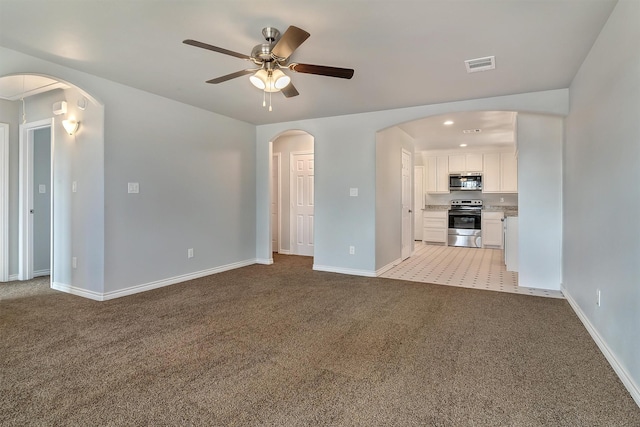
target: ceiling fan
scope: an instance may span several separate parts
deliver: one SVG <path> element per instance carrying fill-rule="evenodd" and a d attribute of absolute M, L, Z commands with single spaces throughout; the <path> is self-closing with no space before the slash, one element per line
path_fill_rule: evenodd
<path fill-rule="evenodd" d="M 288 76 L 281 69 L 288 69 L 295 72 L 349 79 L 353 76 L 355 70 L 345 68 L 289 62 L 290 57 L 293 53 L 311 34 L 295 26 L 290 26 L 282 36 L 277 28 L 267 27 L 261 31 L 267 43 L 257 44 L 252 50 L 250 56 L 194 40 L 188 39 L 182 43 L 232 56 L 252 62 L 257 68 L 251 68 L 242 70 L 213 79 L 207 81 L 207 83 L 216 84 L 246 75 L 251 74 L 250 80 L 254 86 L 268 93 L 281 91 L 285 97 L 289 98 L 300 95 Z M 266 106 L 266 94 L 263 99 L 263 106 Z M 271 104 L 268 110 L 271 111 Z"/>

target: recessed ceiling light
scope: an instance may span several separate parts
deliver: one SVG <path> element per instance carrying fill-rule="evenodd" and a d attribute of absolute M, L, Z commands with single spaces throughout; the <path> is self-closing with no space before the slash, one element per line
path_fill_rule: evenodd
<path fill-rule="evenodd" d="M 463 147 L 467 147 L 467 144 L 461 144 L 458 146 Z"/>
<path fill-rule="evenodd" d="M 455 123 L 451 120 L 448 120 L 443 123 L 443 124 L 449 126 L 447 125 L 451 125 Z"/>

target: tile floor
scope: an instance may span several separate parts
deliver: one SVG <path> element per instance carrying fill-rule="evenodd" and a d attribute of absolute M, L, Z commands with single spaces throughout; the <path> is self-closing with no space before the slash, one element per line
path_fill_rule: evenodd
<path fill-rule="evenodd" d="M 503 250 L 493 249 L 469 248 L 428 245 L 416 241 L 416 250 L 413 256 L 382 274 L 381 277 L 411 281 L 489 290 L 554 298 L 565 298 L 561 292 L 541 289 L 519 287 L 517 273 L 507 271 L 503 261 Z"/>

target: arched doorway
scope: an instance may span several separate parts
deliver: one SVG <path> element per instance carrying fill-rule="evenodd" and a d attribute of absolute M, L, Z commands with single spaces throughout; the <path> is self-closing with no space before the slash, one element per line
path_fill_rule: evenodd
<path fill-rule="evenodd" d="M 278 135 L 271 143 L 270 187 L 271 241 L 271 249 L 273 253 L 307 256 L 313 256 L 315 239 L 314 232 L 314 219 L 315 207 L 314 188 L 315 168 L 314 137 L 305 131 L 297 130 L 289 130 Z"/>
<path fill-rule="evenodd" d="M 0 96 L 4 108 L 0 109 L 0 122 L 8 122 L 10 155 L 7 163 L 0 166 L 3 174 L 10 172 L 1 190 L 9 194 L 6 213 L 9 232 L 0 232 L 0 240 L 8 252 L 4 264 L 5 280 L 27 280 L 37 275 L 50 274 L 52 287 L 69 289 L 74 287 L 73 276 L 89 266 L 88 258 L 94 258 L 95 248 L 104 246 L 103 208 L 98 216 L 86 206 L 95 207 L 95 199 L 99 200 L 98 206 L 104 206 L 103 142 L 104 138 L 104 106 L 80 88 L 51 76 L 28 74 L 15 74 L 0 77 Z M 70 132 L 64 128 L 64 121 L 78 122 L 78 128 Z M 34 257 L 42 256 L 47 253 L 51 262 L 45 264 L 40 260 L 34 265 Z M 49 153 L 47 158 L 43 160 L 38 147 L 46 144 Z M 34 220 L 37 215 L 47 211 L 47 217 Z M 103 283 L 101 269 L 96 282 Z M 51 170 L 41 174 L 43 166 L 48 166 Z M 95 243 L 85 244 L 88 239 L 95 239 Z M 78 266 L 78 258 L 86 265 Z M 48 236 L 35 235 L 49 232 Z"/>

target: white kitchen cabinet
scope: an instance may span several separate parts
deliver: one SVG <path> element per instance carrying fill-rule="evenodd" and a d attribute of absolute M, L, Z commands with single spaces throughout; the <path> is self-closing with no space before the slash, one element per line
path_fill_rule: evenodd
<path fill-rule="evenodd" d="M 448 234 L 448 210 L 438 210 L 436 211 L 424 211 L 423 216 L 423 242 L 436 243 L 442 243 L 447 244 Z"/>
<path fill-rule="evenodd" d="M 449 193 L 449 175 L 448 156 L 445 155 L 441 156 L 426 156 L 426 193 Z"/>
<path fill-rule="evenodd" d="M 448 160 L 449 168 L 449 173 L 469 173 L 473 172 L 478 173 L 482 172 L 483 168 L 482 154 L 470 153 L 466 154 L 462 154 L 450 155 Z"/>
<path fill-rule="evenodd" d="M 472 153 L 466 155 L 466 172 L 483 172 L 483 155 L 481 154 Z"/>
<path fill-rule="evenodd" d="M 483 248 L 494 248 L 503 249 L 503 224 L 504 212 L 488 212 L 482 211 L 482 242 Z"/>
<path fill-rule="evenodd" d="M 483 193 L 517 193 L 517 159 L 514 153 L 489 153 L 483 155 Z"/>

